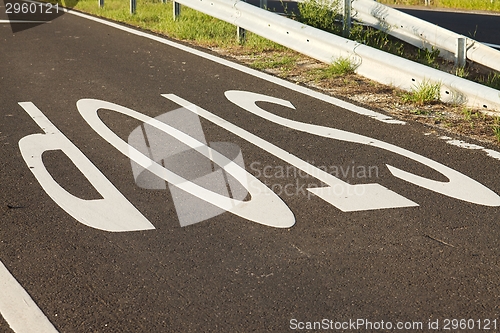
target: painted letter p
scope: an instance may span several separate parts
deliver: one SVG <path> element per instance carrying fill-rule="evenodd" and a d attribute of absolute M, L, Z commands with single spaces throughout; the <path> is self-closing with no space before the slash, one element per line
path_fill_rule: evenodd
<path fill-rule="evenodd" d="M 33 103 L 29 102 L 18 103 L 46 133 L 44 134 L 32 134 L 22 138 L 19 142 L 20 151 L 26 163 L 46 193 L 65 211 L 81 223 L 94 228 L 107 231 L 118 232 L 155 229 L 153 225 L 137 210 L 95 166 L 63 133 L 59 131 Z M 69 158 L 101 195 L 102 199 L 86 200 L 76 197 L 68 192 L 57 183 L 47 170 L 42 160 L 42 154 L 46 151 L 52 151 L 59 150 L 66 154 Z"/>

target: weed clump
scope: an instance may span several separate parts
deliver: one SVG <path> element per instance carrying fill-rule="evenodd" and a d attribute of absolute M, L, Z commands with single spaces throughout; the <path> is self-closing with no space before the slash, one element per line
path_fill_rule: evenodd
<path fill-rule="evenodd" d="M 342 29 L 338 23 L 341 19 L 341 10 L 340 1 L 316 0 L 307 0 L 298 4 L 299 12 L 296 18 L 298 21 L 307 25 L 335 34 L 340 34 Z"/>
<path fill-rule="evenodd" d="M 440 101 L 440 95 L 441 83 L 433 83 L 429 81 L 422 81 L 421 83 L 414 86 L 411 91 L 403 94 L 402 99 L 404 103 L 413 103 L 417 105 L 422 105 L 431 104 Z"/>
<path fill-rule="evenodd" d="M 352 60 L 348 58 L 341 57 L 335 60 L 327 67 L 321 70 L 318 76 L 319 79 L 328 79 L 334 77 L 351 74 L 355 72 L 356 67 Z"/>
<path fill-rule="evenodd" d="M 481 77 L 479 80 L 481 83 L 485 85 L 495 89 L 500 90 L 500 73 L 496 72 L 491 72 L 485 77 Z"/>

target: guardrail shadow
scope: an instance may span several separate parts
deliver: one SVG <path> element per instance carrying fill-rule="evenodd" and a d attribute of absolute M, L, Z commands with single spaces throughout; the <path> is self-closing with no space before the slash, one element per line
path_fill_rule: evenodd
<path fill-rule="evenodd" d="M 62 0 L 47 2 L 12 0 L 3 0 L 4 7 L 2 12 L 6 14 L 13 33 L 17 33 L 37 26 L 51 22 L 64 14 L 79 2 L 75 0 L 63 1 Z"/>

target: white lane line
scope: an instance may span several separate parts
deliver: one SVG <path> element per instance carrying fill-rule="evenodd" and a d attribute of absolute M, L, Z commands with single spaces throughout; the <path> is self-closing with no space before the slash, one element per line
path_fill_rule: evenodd
<path fill-rule="evenodd" d="M 283 149 L 201 108 L 173 94 L 162 94 L 162 96 L 178 104 L 196 114 L 255 145 L 279 158 L 289 164 L 326 184 L 328 186 L 308 188 L 306 189 L 344 212 L 361 211 L 365 210 L 419 206 L 416 203 L 376 183 L 351 185 L 321 169 L 317 168 L 305 161 Z M 227 91 L 225 96 L 232 102 L 246 110 L 265 119 L 280 125 L 323 137 L 322 132 L 341 132 L 340 136 L 345 133 L 356 135 L 348 132 L 293 121 L 273 115 L 257 106 L 253 102 L 262 101 L 269 102 L 295 109 L 293 105 L 288 101 L 277 99 L 269 96 L 239 91 L 233 91 L 229 96 Z M 236 104 L 234 100 L 245 99 L 256 107 L 248 109 L 248 105 Z"/>
<path fill-rule="evenodd" d="M 21 23 L 25 23 L 23 24 L 32 23 L 50 23 L 50 21 L 38 21 L 20 20 L 0 20 L 0 24 L 4 24 Z"/>
<path fill-rule="evenodd" d="M 18 282 L 7 269 L 4 264 L 0 261 L 0 313 L 15 333 L 55 333 L 59 332 L 55 328 L 26 291 Z"/>
<path fill-rule="evenodd" d="M 455 140 L 450 137 L 446 136 L 441 136 L 440 139 L 445 140 L 448 144 L 462 148 L 466 149 L 475 150 L 481 150 L 486 153 L 487 153 L 488 156 L 498 160 L 500 160 L 500 152 L 490 149 L 488 149 L 482 146 L 474 144 L 471 144 L 461 140 Z"/>
<path fill-rule="evenodd" d="M 295 222 L 294 216 L 288 207 L 269 187 L 265 185 L 250 173 L 218 152 L 210 148 L 195 138 L 167 124 L 128 108 L 109 102 L 92 99 L 82 99 L 77 102 L 77 107 L 80 114 L 91 127 L 103 138 L 123 154 L 139 165 L 153 174 L 187 193 L 223 210 L 254 222 L 278 228 L 291 228 Z M 132 117 L 169 135 L 208 158 L 211 150 L 213 157 L 212 161 L 225 170 L 249 192 L 252 200 L 244 201 L 233 199 L 215 192 L 188 180 L 165 168 L 127 143 L 103 123 L 98 114 L 98 109 L 105 109 L 117 112 Z"/>
<path fill-rule="evenodd" d="M 218 57 L 169 40 L 164 38 L 133 29 L 116 23 L 64 8 L 59 8 L 68 13 L 90 20 L 121 30 L 131 34 L 150 39 L 155 41 L 178 49 L 231 68 L 289 89 L 315 98 L 328 103 L 356 113 L 362 115 L 372 118 L 385 123 L 402 125 L 407 124 L 403 121 L 397 120 L 391 117 L 353 104 L 321 93 L 299 85 L 261 72 L 227 60 Z M 39 2 L 31 0 L 24 0 L 27 2 L 39 3 Z"/>

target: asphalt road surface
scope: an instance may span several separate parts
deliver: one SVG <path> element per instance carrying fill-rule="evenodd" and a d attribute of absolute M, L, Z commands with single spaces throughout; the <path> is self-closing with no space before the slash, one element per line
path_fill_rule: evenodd
<path fill-rule="evenodd" d="M 68 13 L 48 23 L 14 33 L 8 24 L 0 24 L 0 314 L 0 332 L 283 332 L 319 328 L 335 331 L 370 332 L 382 330 L 434 331 L 464 327 L 492 331 L 500 325 L 499 287 L 500 228 L 499 224 L 500 162 L 486 143 L 466 149 L 446 142 L 438 132 L 418 123 L 405 124 L 368 109 L 332 98 L 167 40 Z"/>
<path fill-rule="evenodd" d="M 460 12 L 433 10 L 398 8 L 400 10 L 411 15 L 422 19 L 468 37 L 474 38 L 478 41 L 491 44 L 500 45 L 500 35 L 498 32 L 500 28 L 500 14 L 493 15 L 480 13 L 464 12 Z"/>

